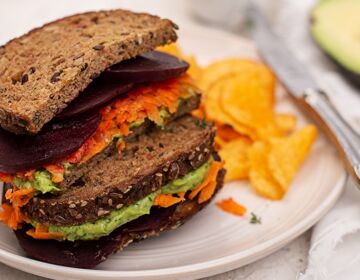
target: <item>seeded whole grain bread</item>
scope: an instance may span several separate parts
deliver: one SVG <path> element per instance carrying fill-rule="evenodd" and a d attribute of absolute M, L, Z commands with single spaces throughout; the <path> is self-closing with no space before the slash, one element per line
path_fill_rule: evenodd
<path fill-rule="evenodd" d="M 158 236 L 162 232 L 178 228 L 206 206 L 213 198 L 204 203 L 198 205 L 197 200 L 186 200 L 176 205 L 166 208 L 152 208 L 150 215 L 145 215 L 118 228 L 108 236 L 103 237 L 98 240 L 88 241 L 78 241 L 72 242 L 68 241 L 60 242 L 53 240 L 36 240 L 26 234 L 26 232 L 29 228 L 24 227 L 23 229 L 15 231 L 17 237 L 20 245 L 29 256 L 38 260 L 59 265 L 81 268 L 92 268 L 104 261 L 112 254 L 123 249 L 131 243 L 140 241 L 149 237 Z M 222 187 L 225 173 L 224 168 L 218 172 L 216 192 Z"/>
<path fill-rule="evenodd" d="M 71 16 L 49 23 L 9 42 L 0 48 L 0 125 L 5 129 L 18 134 L 29 133 L 34 134 L 40 131 L 42 127 L 71 102 L 93 79 L 110 66 L 153 49 L 158 46 L 167 44 L 178 39 L 174 30 L 178 27 L 170 21 L 152 15 L 121 10 L 112 10 L 110 11 L 90 12 Z"/>
<path fill-rule="evenodd" d="M 34 220 L 46 225 L 73 225 L 96 220 L 109 214 L 111 210 L 117 209 L 135 202 L 160 188 L 174 179 L 181 177 L 205 163 L 214 151 L 214 143 L 215 129 L 213 124 L 199 125 L 199 120 L 190 116 L 185 116 L 169 124 L 165 130 L 153 130 L 150 134 L 141 135 L 126 145 L 126 149 L 119 155 L 115 154 L 101 161 L 91 170 L 74 183 L 73 187 L 59 196 L 44 195 L 35 197 L 23 208 L 31 220 Z"/>
<path fill-rule="evenodd" d="M 73 168 L 68 172 L 63 182 L 60 183 L 59 187 L 63 193 L 64 191 L 83 175 L 88 173 L 92 170 L 96 168 L 97 164 L 104 159 L 119 151 L 116 149 L 116 139 L 104 151 L 97 155 L 93 158 L 80 165 Z M 165 127 L 169 123 L 182 116 L 189 113 L 199 107 L 200 101 L 200 94 L 196 94 L 190 98 L 184 100 L 179 106 L 176 112 L 170 115 L 166 122 Z M 129 142 L 134 138 L 149 131 L 156 128 L 154 123 L 146 120 L 143 124 L 133 130 L 133 133 L 124 138 L 125 142 Z"/>

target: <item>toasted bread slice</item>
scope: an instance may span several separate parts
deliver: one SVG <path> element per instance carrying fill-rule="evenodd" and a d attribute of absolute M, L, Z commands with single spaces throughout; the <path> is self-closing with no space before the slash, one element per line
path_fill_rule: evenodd
<path fill-rule="evenodd" d="M 73 183 L 84 175 L 95 169 L 98 163 L 104 159 L 115 153 L 118 153 L 118 149 L 116 148 L 116 144 L 117 140 L 114 140 L 105 150 L 97 155 L 93 158 L 79 165 L 74 167 L 68 171 L 63 182 L 61 182 L 59 186 L 62 192 L 69 188 Z M 184 115 L 189 113 L 199 107 L 200 101 L 200 96 L 201 95 L 197 94 L 182 102 L 179 106 L 177 110 L 174 114 L 170 115 L 166 122 L 165 127 L 169 123 L 178 118 Z M 143 124 L 133 130 L 133 132 L 123 139 L 128 142 L 142 134 L 146 133 L 152 130 L 152 129 L 156 129 L 155 124 L 149 121 L 145 121 Z"/>
<path fill-rule="evenodd" d="M 152 209 L 150 215 L 146 215 L 124 225 L 117 229 L 108 236 L 103 237 L 98 240 L 73 242 L 69 241 L 60 242 L 56 240 L 36 240 L 25 233 L 29 228 L 25 227 L 20 230 L 14 231 L 17 237 L 20 245 L 29 256 L 40 261 L 66 266 L 82 268 L 92 268 L 104 261 L 113 253 L 121 250 L 130 244 L 150 237 L 159 235 L 162 232 L 174 229 L 180 226 L 206 206 L 212 200 L 209 200 L 202 204 L 198 204 L 197 200 L 187 200 L 178 204 L 168 208 Z M 223 168 L 217 175 L 217 184 L 216 191 L 222 188 L 225 172 Z"/>
<path fill-rule="evenodd" d="M 71 188 L 59 196 L 39 196 L 34 198 L 25 206 L 24 210 L 30 218 L 43 224 L 62 225 L 70 225 L 79 224 L 89 221 L 94 221 L 109 214 L 111 210 L 120 208 L 133 203 L 153 192 L 175 179 L 183 176 L 205 163 L 214 151 L 214 143 L 215 129 L 213 125 L 208 124 L 204 127 L 198 125 L 198 119 L 189 116 L 185 116 L 167 125 L 166 130 L 153 130 L 150 134 L 141 135 L 128 144 L 123 152 L 119 155 L 113 155 L 101 161 L 78 180 L 74 184 Z"/>
<path fill-rule="evenodd" d="M 110 66 L 120 62 L 176 40 L 175 25 L 170 21 L 146 14 L 137 13 L 121 10 L 111 10 L 113 11 L 90 12 L 71 16 L 47 24 L 9 42 L 0 48 L 0 125 L 5 129 L 17 134 L 28 133 L 34 134 L 40 131 L 42 127 L 71 102 L 95 78 L 103 71 Z"/>

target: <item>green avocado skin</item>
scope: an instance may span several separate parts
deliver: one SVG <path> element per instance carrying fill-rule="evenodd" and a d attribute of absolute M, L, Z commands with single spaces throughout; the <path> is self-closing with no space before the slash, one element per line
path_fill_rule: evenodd
<path fill-rule="evenodd" d="M 311 13 L 311 27 L 310 29 L 312 37 L 317 44 L 328 56 L 336 64 L 343 75 L 357 86 L 360 86 L 360 46 L 358 38 L 360 31 L 360 0 L 322 0 L 314 7 Z"/>
<path fill-rule="evenodd" d="M 65 238 L 70 241 L 81 240 L 92 240 L 100 238 L 100 237 L 109 235 L 115 229 L 143 215 L 149 214 L 155 198 L 157 194 L 161 193 L 165 194 L 169 194 L 188 191 L 193 189 L 202 182 L 208 173 L 212 161 L 210 160 L 197 169 L 189 173 L 183 177 L 175 180 L 162 187 L 159 191 L 154 192 L 133 204 L 117 210 L 113 210 L 109 215 L 94 222 L 88 222 L 80 225 L 68 226 L 59 226 L 51 225 L 49 228 L 49 232 L 59 232 L 64 234 Z"/>

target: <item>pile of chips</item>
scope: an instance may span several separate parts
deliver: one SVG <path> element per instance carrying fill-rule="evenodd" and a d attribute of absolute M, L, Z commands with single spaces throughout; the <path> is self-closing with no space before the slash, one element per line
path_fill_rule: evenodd
<path fill-rule="evenodd" d="M 249 180 L 253 188 L 262 196 L 275 200 L 280 199 L 284 196 L 297 172 L 308 154 L 316 138 L 317 130 L 315 126 L 308 125 L 296 131 L 296 117 L 290 114 L 283 114 L 273 111 L 276 100 L 276 78 L 270 69 L 262 63 L 257 61 L 239 58 L 228 58 L 213 63 L 203 68 L 199 67 L 194 57 L 185 57 L 174 44 L 161 49 L 187 60 L 191 65 L 189 70 L 203 92 L 202 104 L 201 109 L 194 112 L 198 116 L 205 117 L 216 124 L 218 131 L 216 142 L 220 155 L 225 162 L 225 166 L 227 170 L 226 181 L 241 180 Z"/>

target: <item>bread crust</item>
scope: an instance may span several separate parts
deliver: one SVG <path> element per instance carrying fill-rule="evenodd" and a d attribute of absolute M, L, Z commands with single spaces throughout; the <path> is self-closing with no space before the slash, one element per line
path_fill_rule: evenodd
<path fill-rule="evenodd" d="M 213 125 L 209 124 L 205 127 L 196 126 L 196 119 L 190 116 L 184 116 L 168 125 L 164 131 L 156 130 L 146 135 L 140 135 L 133 143 L 128 143 L 125 150 L 119 155 L 114 155 L 101 161 L 85 174 L 68 190 L 59 196 L 40 195 L 32 199 L 23 209 L 30 219 L 46 225 L 57 225 L 64 226 L 80 224 L 90 221 L 94 221 L 109 214 L 113 210 L 129 205 L 157 190 L 174 179 L 181 177 L 200 166 L 208 160 L 213 151 L 214 143 L 215 129 Z"/>
<path fill-rule="evenodd" d="M 151 50 L 161 45 L 176 41 L 177 37 L 175 30 L 177 26 L 169 20 L 143 13 L 135 13 L 123 10 L 111 10 L 78 14 L 54 21 L 12 40 L 0 48 L 0 125 L 5 129 L 18 134 L 30 133 L 34 134 L 40 131 L 42 127 L 71 102 L 94 79 L 109 66 Z"/>
<path fill-rule="evenodd" d="M 88 173 L 95 168 L 99 162 L 118 152 L 118 150 L 116 147 L 116 140 L 114 140 L 105 150 L 88 161 L 75 167 L 69 171 L 63 182 L 61 182 L 59 186 L 61 190 L 61 192 L 65 191 L 80 178 L 84 175 Z M 176 112 L 170 115 L 166 122 L 165 127 L 170 123 L 178 118 L 184 116 L 199 107 L 200 101 L 200 96 L 201 95 L 197 94 L 192 97 L 183 101 L 179 106 Z M 143 134 L 147 133 L 156 128 L 155 124 L 149 121 L 145 121 L 143 124 L 133 130 L 131 134 L 124 138 L 125 142 L 129 142 Z"/>
<path fill-rule="evenodd" d="M 53 240 L 35 240 L 26 234 L 27 227 L 15 232 L 20 245 L 29 256 L 38 260 L 60 265 L 81 268 L 92 268 L 104 261 L 113 253 L 123 249 L 130 244 L 154 236 L 159 236 L 162 232 L 175 229 L 183 224 L 206 206 L 213 198 L 199 205 L 197 200 L 187 200 L 171 207 L 167 208 L 157 209 L 157 211 L 126 224 L 116 230 L 108 236 L 103 237 L 98 240 L 69 242 L 71 241 L 60 242 Z M 216 192 L 222 189 L 225 170 L 221 169 L 217 176 L 217 183 Z"/>

